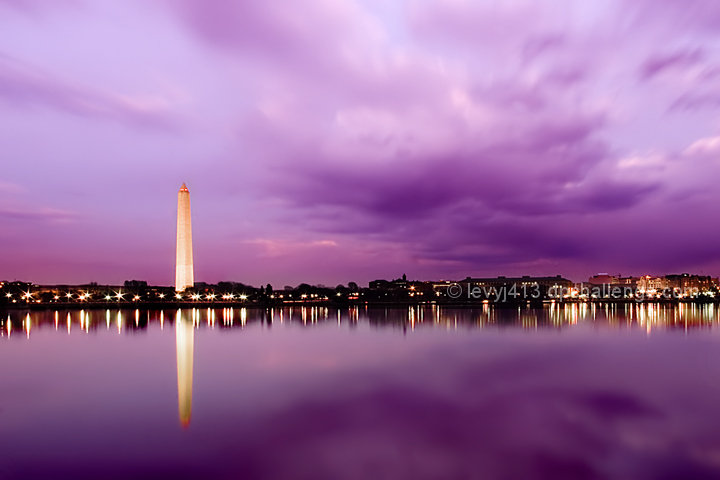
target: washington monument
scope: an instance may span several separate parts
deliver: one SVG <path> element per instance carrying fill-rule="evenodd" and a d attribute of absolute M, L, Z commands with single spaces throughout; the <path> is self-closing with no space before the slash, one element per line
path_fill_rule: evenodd
<path fill-rule="evenodd" d="M 178 293 L 194 286 L 192 246 L 191 212 L 190 207 L 190 195 L 187 187 L 184 182 L 178 193 L 177 229 L 176 266 L 175 288 Z"/>

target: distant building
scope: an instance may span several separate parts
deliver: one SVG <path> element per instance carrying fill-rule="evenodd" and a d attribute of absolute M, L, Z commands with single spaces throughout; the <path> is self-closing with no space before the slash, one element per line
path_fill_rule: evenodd
<path fill-rule="evenodd" d="M 572 281 L 564 278 L 560 275 L 555 276 L 548 276 L 534 277 L 530 276 L 514 277 L 509 277 L 501 276 L 493 278 L 474 278 L 468 277 L 460 283 L 469 283 L 475 286 L 493 286 L 497 287 L 514 285 L 523 286 L 531 286 L 538 285 L 542 287 L 553 288 L 551 287 L 570 288 L 574 285 Z"/>
<path fill-rule="evenodd" d="M 606 273 L 600 273 L 593 276 L 588 279 L 588 283 L 592 285 L 601 285 L 614 284 L 617 282 L 618 276 L 610 275 Z"/>
<path fill-rule="evenodd" d="M 709 276 L 692 275 L 687 273 L 675 275 L 666 275 L 665 278 L 669 288 L 685 292 L 690 292 L 694 291 L 699 293 L 711 291 L 717 288 L 717 280 Z"/>
<path fill-rule="evenodd" d="M 639 277 L 618 277 L 617 282 L 618 285 L 627 286 L 629 286 L 633 288 L 636 288 L 638 283 L 640 279 Z"/>
<path fill-rule="evenodd" d="M 529 276 L 516 277 L 474 278 L 469 277 L 459 283 L 461 288 L 467 289 L 467 294 L 474 300 L 488 300 L 492 299 L 497 302 L 539 301 L 558 297 L 571 290 L 574 285 L 572 281 L 559 275 L 535 277 Z"/>
<path fill-rule="evenodd" d="M 637 284 L 637 288 L 639 292 L 656 293 L 662 292 L 666 289 L 669 288 L 670 284 L 666 278 L 662 277 L 656 277 L 648 275 L 639 278 Z"/>
<path fill-rule="evenodd" d="M 640 279 L 639 277 L 623 277 L 619 275 L 610 275 L 606 273 L 600 273 L 593 276 L 588 279 L 588 284 L 595 286 L 600 286 L 604 285 L 617 286 L 636 288 L 637 284 Z"/>
<path fill-rule="evenodd" d="M 369 284 L 369 288 L 372 289 L 384 289 L 388 288 L 391 284 L 391 282 L 387 280 L 379 279 L 378 280 L 370 281 Z"/>
<path fill-rule="evenodd" d="M 386 290 L 395 289 L 404 289 L 408 288 L 409 283 L 407 280 L 404 274 L 403 277 L 391 281 L 380 279 L 369 282 L 369 289 L 382 289 Z"/>

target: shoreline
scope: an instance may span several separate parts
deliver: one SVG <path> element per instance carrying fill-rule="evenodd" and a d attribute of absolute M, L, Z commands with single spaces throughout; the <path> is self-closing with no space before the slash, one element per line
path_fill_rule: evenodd
<path fill-rule="evenodd" d="M 540 308 L 546 305 L 600 305 L 605 304 L 624 305 L 629 304 L 642 305 L 646 304 L 657 305 L 720 305 L 720 299 L 705 300 L 665 299 L 647 299 L 640 301 L 632 299 L 604 299 L 584 300 L 564 299 L 558 300 L 503 302 L 403 302 L 399 301 L 383 302 L 330 302 L 326 301 L 306 302 L 258 303 L 236 302 L 204 302 L 200 301 L 192 302 L 125 302 L 121 303 L 113 302 L 73 303 L 11 304 L 0 305 L 0 312 L 25 311 L 68 310 L 72 311 L 81 310 L 146 310 L 228 308 L 268 309 L 279 308 L 308 307 L 324 307 L 343 308 L 347 307 L 390 308 L 427 307 L 431 306 L 455 308 L 480 308 L 490 306 L 497 308 L 519 308 L 523 307 Z"/>

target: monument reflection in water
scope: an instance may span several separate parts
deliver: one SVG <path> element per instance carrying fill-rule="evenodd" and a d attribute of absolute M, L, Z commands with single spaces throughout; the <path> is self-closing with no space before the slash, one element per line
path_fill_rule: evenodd
<path fill-rule="evenodd" d="M 194 337 L 194 328 L 193 321 L 183 316 L 182 311 L 178 309 L 175 319 L 176 341 L 177 382 L 178 388 L 178 407 L 180 423 L 184 428 L 188 427 L 191 419 L 192 403 L 193 363 Z"/>

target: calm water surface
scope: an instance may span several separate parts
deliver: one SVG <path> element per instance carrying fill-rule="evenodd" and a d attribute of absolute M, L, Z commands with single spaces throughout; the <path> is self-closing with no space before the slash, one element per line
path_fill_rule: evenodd
<path fill-rule="evenodd" d="M 577 478 L 665 479 L 720 478 L 720 309 L 714 306 L 556 305 L 540 309 L 354 308 L 217 309 L 148 311 L 124 310 L 16 312 L 2 314 L 0 345 L 0 479 L 41 478 L 107 479 L 126 478 L 274 478 L 332 479 L 345 478 L 425 478 L 540 479 Z"/>

